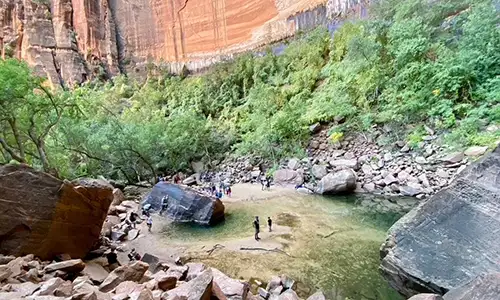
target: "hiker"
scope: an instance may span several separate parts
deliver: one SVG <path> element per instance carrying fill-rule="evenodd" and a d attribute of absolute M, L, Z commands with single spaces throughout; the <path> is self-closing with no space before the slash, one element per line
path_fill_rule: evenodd
<path fill-rule="evenodd" d="M 163 215 L 161 214 L 167 210 L 169 197 L 170 196 L 166 195 L 162 198 L 161 203 L 161 211 L 160 209 L 159 215 Z"/>
<path fill-rule="evenodd" d="M 151 204 L 147 203 L 149 204 L 145 204 L 142 208 L 142 215 L 147 217 L 151 216 L 150 215 Z"/>
<path fill-rule="evenodd" d="M 265 177 L 261 177 L 260 182 L 261 180 L 261 190 L 263 191 L 266 185 Z"/>
<path fill-rule="evenodd" d="M 151 216 L 149 216 L 146 222 L 146 223 L 148 227 L 148 231 L 151 232 L 151 228 L 152 228 L 153 221 Z"/>
<path fill-rule="evenodd" d="M 253 222 L 253 226 L 255 230 L 255 236 L 254 236 L 256 241 L 259 241 L 260 239 L 258 235 L 259 235 L 260 229 L 259 218 L 260 217 L 256 216 L 254 221 Z"/>
<path fill-rule="evenodd" d="M 136 227 L 136 222 L 138 218 L 139 217 L 137 213 L 133 212 L 132 211 L 129 217 L 129 221 L 131 225 L 132 225 L 135 230 Z"/>
<path fill-rule="evenodd" d="M 115 246 L 111 246 L 111 250 L 110 251 L 106 256 L 108 264 L 108 269 L 109 267 L 110 272 L 120 266 L 119 262 L 118 261 L 116 251 L 115 253 L 116 248 Z"/>
<path fill-rule="evenodd" d="M 269 190 L 270 190 L 271 180 L 272 179 L 268 178 L 266 180 L 266 189 Z"/>
<path fill-rule="evenodd" d="M 211 188 L 211 193 L 212 195 L 216 195 L 217 191 L 215 184 L 212 183 Z"/>
<path fill-rule="evenodd" d="M 267 222 L 268 224 L 269 232 L 272 232 L 272 220 L 269 216 Z"/>
<path fill-rule="evenodd" d="M 228 186 L 226 190 L 226 193 L 228 197 L 232 197 L 231 196 L 232 191 L 230 186 Z"/>
<path fill-rule="evenodd" d="M 127 255 L 130 261 L 134 261 L 135 260 L 139 261 L 141 258 L 141 257 L 135 250 L 135 248 L 132 248 L 129 254 Z"/>
<path fill-rule="evenodd" d="M 220 191 L 223 191 L 224 189 L 224 183 L 222 182 L 220 182 L 219 187 Z"/>

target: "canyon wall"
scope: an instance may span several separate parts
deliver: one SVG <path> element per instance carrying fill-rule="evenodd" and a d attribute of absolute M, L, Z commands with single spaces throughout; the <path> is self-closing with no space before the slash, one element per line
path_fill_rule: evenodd
<path fill-rule="evenodd" d="M 196 71 L 241 52 L 258 48 L 294 35 L 298 31 L 308 30 L 320 25 L 336 24 L 347 16 L 364 17 L 368 0 L 0 0 L 0 44 L 3 56 L 9 55 L 26 60 L 40 74 L 47 77 L 53 85 L 73 85 L 95 77 L 108 78 L 120 73 L 144 74 L 152 62 L 168 68 L 173 72 L 178 72 L 185 66 L 190 70 Z"/>

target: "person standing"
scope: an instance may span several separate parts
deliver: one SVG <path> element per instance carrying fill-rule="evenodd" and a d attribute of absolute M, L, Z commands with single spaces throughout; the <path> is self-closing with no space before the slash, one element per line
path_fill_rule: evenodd
<path fill-rule="evenodd" d="M 226 192 L 227 192 L 227 196 L 230 197 L 231 197 L 231 195 L 232 191 L 230 186 L 228 186 Z"/>
<path fill-rule="evenodd" d="M 111 250 L 106 256 L 109 270 L 112 271 L 118 267 L 120 266 L 120 263 L 118 261 L 116 251 L 115 253 L 116 248 L 115 246 L 111 246 Z"/>
<path fill-rule="evenodd" d="M 268 223 L 269 232 L 273 231 L 272 230 L 272 220 L 269 216 L 267 221 Z"/>
<path fill-rule="evenodd" d="M 148 227 L 148 231 L 151 232 L 151 228 L 152 228 L 153 221 L 151 216 L 149 216 L 146 222 L 146 223 Z"/>
<path fill-rule="evenodd" d="M 161 211 L 160 209 L 159 215 L 163 215 L 161 214 L 167 210 L 169 197 L 170 196 L 166 195 L 162 198 L 161 203 Z"/>
<path fill-rule="evenodd" d="M 254 221 L 253 222 L 253 226 L 255 230 L 255 236 L 254 236 L 256 241 L 259 241 L 260 240 L 259 236 L 258 236 L 260 232 L 260 227 L 259 218 L 260 217 L 256 216 Z"/>

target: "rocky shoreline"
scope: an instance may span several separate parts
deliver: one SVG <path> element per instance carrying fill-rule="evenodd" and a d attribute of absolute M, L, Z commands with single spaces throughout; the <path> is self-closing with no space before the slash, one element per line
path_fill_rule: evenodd
<path fill-rule="evenodd" d="M 308 190 L 322 193 L 322 189 L 318 189 L 325 177 L 343 170 L 349 169 L 353 171 L 354 186 L 348 186 L 347 191 L 352 190 L 357 193 L 366 193 L 389 196 L 405 196 L 420 199 L 428 198 L 447 186 L 473 161 L 487 152 L 489 147 L 471 147 L 463 151 L 450 151 L 446 146 L 442 146 L 435 143 L 440 137 L 431 129 L 427 127 L 428 135 L 422 137 L 422 141 L 413 147 L 404 141 L 398 141 L 388 144 L 390 129 L 375 128 L 370 135 L 362 134 L 355 134 L 347 136 L 340 141 L 332 142 L 328 134 L 338 125 L 323 125 L 317 124 L 310 127 L 312 136 L 307 149 L 308 157 L 302 158 L 290 158 L 282 161 L 278 166 L 274 166 L 274 183 L 283 185 L 302 186 Z M 261 176 L 273 166 L 269 163 L 257 157 L 241 157 L 236 159 L 229 158 L 219 164 L 213 177 L 217 180 L 233 183 L 259 182 Z"/>

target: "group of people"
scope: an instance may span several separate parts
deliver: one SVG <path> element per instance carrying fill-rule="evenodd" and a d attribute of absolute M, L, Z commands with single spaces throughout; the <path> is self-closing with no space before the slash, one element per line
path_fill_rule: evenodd
<path fill-rule="evenodd" d="M 220 199 L 222 198 L 224 194 L 229 197 L 231 197 L 232 193 L 232 190 L 230 185 L 226 185 L 222 182 L 220 182 L 218 190 L 214 183 L 212 183 L 209 189 L 210 194 L 218 199 Z"/>
<path fill-rule="evenodd" d="M 259 235 L 260 231 L 260 221 L 258 216 L 255 216 L 255 218 L 253 222 L 253 226 L 255 231 L 255 233 L 254 237 L 256 241 L 259 241 L 260 239 Z M 272 232 L 272 220 L 269 216 L 267 220 L 268 228 L 269 232 Z"/>

